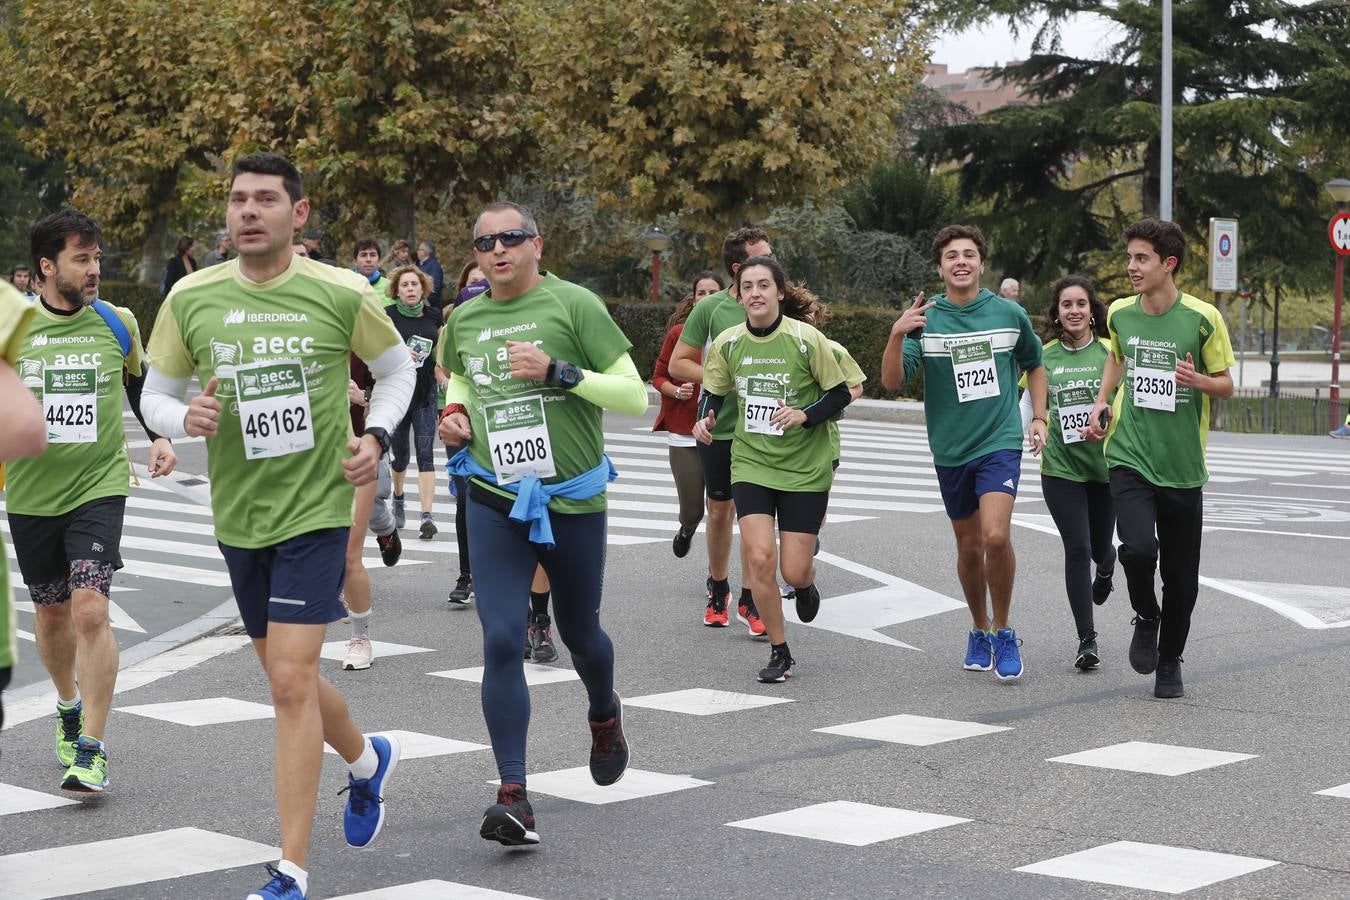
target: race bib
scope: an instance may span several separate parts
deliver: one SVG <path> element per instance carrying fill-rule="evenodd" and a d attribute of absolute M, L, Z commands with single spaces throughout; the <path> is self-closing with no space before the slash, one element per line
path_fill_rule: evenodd
<path fill-rule="evenodd" d="M 1000 390 L 991 340 L 954 345 L 950 349 L 950 354 L 959 403 L 999 396 Z"/>
<path fill-rule="evenodd" d="M 555 464 L 546 422 L 543 397 L 539 394 L 483 406 L 489 450 L 498 485 L 512 484 L 529 474 L 544 479 L 556 475 Z"/>
<path fill-rule="evenodd" d="M 1060 389 L 1057 396 L 1057 412 L 1063 444 L 1067 445 L 1083 441 L 1079 430 L 1088 427 L 1094 402 L 1094 391 L 1085 387 Z"/>
<path fill-rule="evenodd" d="M 430 355 L 435 344 L 430 339 L 417 335 L 410 337 L 407 344 L 411 352 L 414 365 L 420 367 Z"/>
<path fill-rule="evenodd" d="M 60 368 L 46 367 L 43 371 L 43 411 L 48 430 L 48 442 L 53 443 L 94 443 L 97 439 L 97 370 L 93 368 Z"/>
<path fill-rule="evenodd" d="M 251 460 L 283 456 L 312 449 L 315 445 L 312 416 L 303 364 L 298 360 L 269 360 L 234 367 L 234 375 L 245 457 Z"/>
<path fill-rule="evenodd" d="M 1133 370 L 1133 402 L 1136 407 L 1170 412 L 1174 412 L 1176 407 L 1176 368 L 1177 356 L 1174 351 L 1162 348 L 1137 347 L 1135 355 L 1135 364 Z"/>
<path fill-rule="evenodd" d="M 744 431 L 748 433 L 781 436 L 783 431 L 770 424 L 770 418 L 780 407 L 780 402 L 783 398 L 783 386 L 773 379 L 750 376 L 746 380 L 744 403 Z"/>

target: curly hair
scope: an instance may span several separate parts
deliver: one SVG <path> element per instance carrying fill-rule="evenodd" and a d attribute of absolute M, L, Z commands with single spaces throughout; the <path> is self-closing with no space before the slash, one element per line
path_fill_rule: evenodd
<path fill-rule="evenodd" d="M 392 299 L 398 299 L 398 285 L 405 274 L 412 273 L 416 274 L 422 287 L 423 300 L 430 294 L 433 284 L 430 277 L 415 265 L 405 265 L 396 269 L 389 275 L 386 290 L 387 296 Z"/>
<path fill-rule="evenodd" d="M 1083 275 L 1071 274 L 1060 278 L 1051 288 L 1051 299 L 1046 311 L 1043 325 L 1045 333 L 1050 334 L 1056 339 L 1063 341 L 1066 333 L 1059 319 L 1059 300 L 1063 291 L 1072 286 L 1082 287 L 1087 295 L 1091 319 L 1091 331 L 1098 337 L 1107 338 L 1107 329 L 1106 325 L 1107 309 L 1098 297 L 1091 281 Z"/>

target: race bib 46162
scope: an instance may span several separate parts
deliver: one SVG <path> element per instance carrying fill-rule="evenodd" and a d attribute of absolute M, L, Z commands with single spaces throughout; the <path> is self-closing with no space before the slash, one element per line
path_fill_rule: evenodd
<path fill-rule="evenodd" d="M 246 459 L 259 459 L 282 456 L 309 450 L 315 446 L 313 423 L 303 364 L 298 360 L 270 360 L 235 367 L 234 372 L 240 421 Z"/>

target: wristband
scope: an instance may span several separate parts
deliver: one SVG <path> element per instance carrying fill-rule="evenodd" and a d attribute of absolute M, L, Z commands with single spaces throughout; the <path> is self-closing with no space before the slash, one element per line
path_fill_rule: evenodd
<path fill-rule="evenodd" d="M 1046 417 L 1042 416 L 1033 416 L 1031 421 L 1039 421 L 1044 424 L 1048 424 Z"/>
<path fill-rule="evenodd" d="M 449 403 L 442 411 L 440 417 L 442 419 L 451 414 L 460 413 L 467 416 L 467 410 L 464 405 L 457 403 Z"/>

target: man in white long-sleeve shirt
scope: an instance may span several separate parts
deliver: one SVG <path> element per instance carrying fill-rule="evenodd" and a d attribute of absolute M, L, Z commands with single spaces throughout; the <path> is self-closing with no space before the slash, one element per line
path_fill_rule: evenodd
<path fill-rule="evenodd" d="M 384 819 L 383 790 L 401 752 L 395 738 L 360 733 L 339 693 L 319 672 L 318 661 L 326 625 L 344 615 L 339 599 L 355 487 L 375 479 L 377 462 L 411 396 L 415 375 L 410 356 L 368 282 L 355 274 L 293 255 L 290 237 L 305 224 L 309 209 L 298 170 L 275 154 L 253 154 L 234 163 L 226 220 L 238 259 L 194 273 L 177 283 L 160 310 L 148 350 L 150 368 L 141 404 L 148 423 L 164 435 L 206 436 L 216 534 L 245 626 L 268 675 L 276 714 L 276 787 L 283 855 L 268 884 L 249 895 L 250 900 L 302 900 L 307 894 L 306 860 L 325 740 L 351 767 L 344 825 L 348 844 L 364 848 L 378 835 Z M 363 359 L 377 379 L 362 436 L 352 436 L 347 399 L 349 352 Z M 189 404 L 183 401 L 194 372 L 205 387 Z"/>

